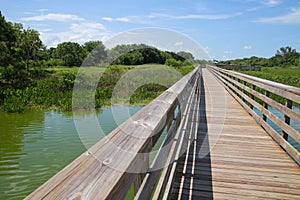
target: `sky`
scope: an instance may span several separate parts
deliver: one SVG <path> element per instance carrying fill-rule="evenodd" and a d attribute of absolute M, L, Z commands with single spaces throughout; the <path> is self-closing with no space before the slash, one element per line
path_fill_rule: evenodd
<path fill-rule="evenodd" d="M 61 42 L 70 41 L 82 44 L 87 41 L 94 40 L 100 40 L 104 41 L 119 33 L 136 29 L 152 27 L 173 30 L 188 37 L 200 45 L 209 55 L 213 59 L 224 60 L 255 56 L 267 58 L 273 56 L 280 47 L 291 46 L 300 52 L 300 1 L 294 0 L 104 0 L 23 0 L 0 0 L 0 10 L 8 21 L 23 23 L 24 28 L 30 27 L 40 32 L 40 36 L 46 47 L 54 47 Z"/>

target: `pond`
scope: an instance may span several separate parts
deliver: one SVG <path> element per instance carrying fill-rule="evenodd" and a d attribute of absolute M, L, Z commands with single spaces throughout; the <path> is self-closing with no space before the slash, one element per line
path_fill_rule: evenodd
<path fill-rule="evenodd" d="M 88 144 L 83 145 L 82 141 L 77 133 L 72 113 L 66 113 L 51 110 L 53 111 L 30 111 L 20 114 L 11 114 L 1 113 L 0 118 L 0 199 L 22 199 L 25 197 L 59 171 L 86 150 L 85 145 L 90 146 L 97 142 L 100 138 L 98 134 L 96 138 L 92 133 L 92 140 L 88 140 Z M 142 106 L 113 106 L 96 112 L 97 119 L 104 133 L 107 134 L 117 127 L 113 114 L 118 113 L 118 123 L 125 121 L 129 116 L 123 111 L 128 110 L 131 116 L 142 108 Z M 83 125 L 83 129 L 93 132 L 94 128 L 90 123 L 94 120 L 94 115 L 89 113 L 82 113 L 79 117 Z M 300 132 L 300 126 L 295 121 L 291 120 L 291 125 Z M 270 111 L 282 119 L 283 115 L 271 107 Z M 288 140 L 300 151 L 300 145 L 290 138 Z M 281 129 L 268 120 L 273 128 L 280 133 Z M 161 139 L 154 148 L 158 148 L 162 141 Z M 294 108 L 296 112 L 300 112 L 300 108 Z M 260 115 L 262 114 L 255 110 Z"/>
<path fill-rule="evenodd" d="M 30 111 L 20 114 L 11 114 L 1 113 L 0 118 L 0 199 L 22 199 L 25 197 L 86 150 L 86 148 L 82 143 L 75 127 L 72 113 L 66 113 L 55 111 Z M 117 112 L 122 115 L 118 110 L 124 111 L 124 106 L 114 106 L 113 109 L 110 107 L 97 112 L 98 121 L 102 128 L 105 134 L 109 133 L 117 126 L 113 117 L 113 112 Z M 129 106 L 130 115 L 135 113 L 143 107 L 140 106 Z M 94 116 L 87 113 L 83 113 L 83 120 L 88 123 L 89 119 Z M 125 120 L 127 116 L 119 116 L 120 120 Z M 94 143 L 98 142 L 95 139 Z"/>

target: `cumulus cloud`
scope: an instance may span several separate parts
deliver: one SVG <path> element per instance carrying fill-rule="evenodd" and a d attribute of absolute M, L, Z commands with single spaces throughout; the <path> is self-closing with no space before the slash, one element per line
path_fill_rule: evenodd
<path fill-rule="evenodd" d="M 36 28 L 40 33 L 41 38 L 45 45 L 49 47 L 53 47 L 62 42 L 69 41 L 74 42 L 83 43 L 90 40 L 102 40 L 109 37 L 110 33 L 103 24 L 96 22 L 90 21 L 76 15 L 67 14 L 59 13 L 50 13 L 48 14 L 21 18 L 22 21 L 26 21 Z M 58 31 L 51 28 L 51 22 L 63 22 L 65 30 Z"/>
<path fill-rule="evenodd" d="M 62 42 L 69 41 L 74 42 L 83 43 L 90 40 L 102 40 L 106 38 L 110 35 L 109 31 L 100 23 L 94 22 L 89 22 L 85 23 L 74 23 L 70 25 L 68 30 L 67 31 L 59 32 L 53 33 L 55 32 L 47 32 L 41 31 L 41 38 L 46 45 L 52 47 Z"/>
<path fill-rule="evenodd" d="M 22 21 L 57 21 L 61 22 L 72 21 L 83 21 L 84 19 L 78 16 L 74 15 L 67 14 L 55 13 L 51 13 L 44 15 L 40 15 L 36 16 L 28 17 L 21 18 Z"/>
<path fill-rule="evenodd" d="M 295 9 L 291 9 L 291 11 L 287 14 L 274 17 L 265 18 L 261 18 L 257 20 L 256 21 L 256 22 L 267 23 L 274 23 L 291 24 L 300 24 L 300 8 L 293 8 Z"/>

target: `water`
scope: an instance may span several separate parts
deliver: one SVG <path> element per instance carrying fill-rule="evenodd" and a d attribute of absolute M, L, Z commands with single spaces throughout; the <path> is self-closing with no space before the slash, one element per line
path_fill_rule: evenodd
<path fill-rule="evenodd" d="M 76 131 L 72 113 L 65 113 L 53 111 L 31 111 L 21 114 L 10 114 L 0 113 L 0 199 L 22 199 L 25 197 L 55 174 L 87 149 L 82 143 Z M 97 118 L 101 127 L 106 134 L 110 132 L 117 126 L 112 114 L 112 110 L 118 114 L 118 118 L 123 122 L 126 118 L 126 114 L 124 114 L 124 109 L 129 108 L 131 116 L 143 107 L 138 106 L 132 107 L 116 106 L 105 109 L 97 113 Z M 85 125 L 84 129 L 88 130 L 92 129 L 90 123 L 94 115 L 87 113 L 82 113 L 82 119 Z M 291 119 L 291 125 L 300 132 L 300 125 Z M 282 119 L 283 115 L 273 108 L 269 110 Z M 300 145 L 298 144 L 289 137 L 289 141 L 300 151 Z M 268 121 L 274 129 L 280 133 L 281 129 L 274 124 Z M 161 137 L 155 148 L 159 148 L 163 138 Z M 89 144 L 91 145 L 99 140 L 95 139 Z M 292 108 L 299 112 L 300 108 Z M 150 155 L 152 159 L 156 155 Z M 260 116 L 261 114 L 256 110 Z"/>
<path fill-rule="evenodd" d="M 282 134 L 282 131 L 280 127 L 279 127 L 274 123 L 271 120 L 267 119 L 267 123 L 279 134 Z M 284 115 L 276 109 L 272 107 L 270 107 L 267 109 L 282 120 L 284 119 Z M 289 136 L 288 138 L 288 142 L 299 151 L 300 151 L 300 144 L 296 142 L 293 138 Z M 299 124 L 295 121 L 291 119 L 290 122 L 290 126 L 292 127 L 299 132 L 300 132 L 300 124 Z M 254 108 L 254 111 L 261 117 L 262 115 L 260 111 L 258 109 Z M 296 112 L 300 113 L 300 108 L 296 107 L 291 108 Z"/>
<path fill-rule="evenodd" d="M 10 114 L 0 113 L 0 199 L 22 199 L 68 164 L 86 150 L 79 137 L 76 131 L 72 113 L 65 113 L 53 111 L 32 111 L 21 114 Z M 96 114 L 99 122 L 105 134 L 111 132 L 117 126 L 112 115 L 112 108 L 107 108 Z M 129 107 L 130 114 L 134 114 L 143 107 L 138 106 Z M 84 112 L 84 120 L 88 122 L 92 115 Z M 124 110 L 122 106 L 114 107 L 115 111 Z M 125 120 L 126 116 L 121 116 L 121 120 Z"/>

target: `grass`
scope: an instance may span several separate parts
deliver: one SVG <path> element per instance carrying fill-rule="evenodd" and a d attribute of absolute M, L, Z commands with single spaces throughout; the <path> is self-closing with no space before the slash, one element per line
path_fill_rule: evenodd
<path fill-rule="evenodd" d="M 59 67 L 46 69 L 48 75 L 42 79 L 34 80 L 31 85 L 21 89 L 19 88 L 8 87 L 0 89 L 0 110 L 7 112 L 22 112 L 27 109 L 34 109 L 38 108 L 49 109 L 57 109 L 65 111 L 72 111 L 72 103 L 73 87 L 75 83 L 84 90 L 92 88 L 94 83 L 96 87 L 94 94 L 95 98 L 95 108 L 99 108 L 112 104 L 111 99 L 117 84 L 121 89 L 114 97 L 114 104 L 123 104 L 126 99 L 129 91 L 131 95 L 128 104 L 135 105 L 144 105 L 148 103 L 181 78 L 180 73 L 186 74 L 194 68 L 188 66 L 176 69 L 179 73 L 174 73 L 174 68 L 168 67 L 163 65 L 152 64 L 133 66 L 118 66 L 116 65 L 105 68 L 87 67 L 83 68 L 71 68 Z M 81 110 L 86 107 L 80 107 Z M 139 85 L 136 83 L 143 83 Z"/>
<path fill-rule="evenodd" d="M 239 72 L 253 76 L 269 80 L 287 85 L 288 85 L 300 88 L 300 67 L 264 67 L 259 71 L 239 71 Z M 285 103 L 285 98 L 282 97 L 272 93 L 270 93 L 270 98 L 283 104 Z M 264 94 L 265 91 L 263 89 L 256 87 L 256 91 L 257 91 Z M 262 104 L 261 100 L 257 98 L 254 99 L 259 103 Z M 299 104 L 298 104 L 294 102 L 294 106 L 299 107 Z"/>
<path fill-rule="evenodd" d="M 264 67 L 260 70 L 262 71 L 239 71 L 241 72 L 250 75 L 269 80 L 281 83 L 292 86 L 299 87 L 300 89 L 300 67 L 285 67 L 287 68 L 279 67 Z"/>

